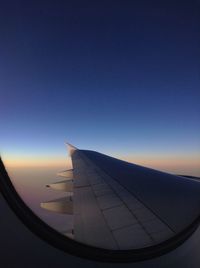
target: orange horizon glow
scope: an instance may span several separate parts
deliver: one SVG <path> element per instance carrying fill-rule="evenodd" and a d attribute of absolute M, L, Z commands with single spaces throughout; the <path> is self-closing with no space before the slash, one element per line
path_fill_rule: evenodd
<path fill-rule="evenodd" d="M 59 167 L 65 168 L 69 166 L 71 166 L 71 159 L 69 158 L 58 157 L 54 158 L 44 157 L 16 157 L 18 158 L 11 156 L 13 157 L 5 157 L 2 159 L 6 167 L 11 168 L 26 168 L 41 167 L 54 168 Z"/>
<path fill-rule="evenodd" d="M 196 154 L 197 155 L 185 155 L 187 156 L 179 155 L 152 155 L 142 155 L 138 156 L 128 155 L 124 156 L 120 155 L 115 155 L 116 158 L 132 163 L 151 168 L 171 173 L 183 174 L 187 175 L 200 176 L 200 155 Z M 13 156 L 8 156 L 3 158 L 3 161 L 6 167 L 10 169 L 11 168 L 56 168 L 60 169 L 71 168 L 72 165 L 70 157 L 65 158 L 60 156 L 56 157 L 51 157 L 43 156 L 37 157 L 33 156 L 25 157 L 23 156 L 19 157 Z"/>

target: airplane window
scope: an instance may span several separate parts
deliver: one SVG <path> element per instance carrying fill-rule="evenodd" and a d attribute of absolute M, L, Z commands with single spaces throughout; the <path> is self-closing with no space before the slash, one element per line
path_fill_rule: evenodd
<path fill-rule="evenodd" d="M 29 0 L 11 0 L 3 2 L 0 8 L 0 164 L 0 191 L 11 208 L 26 226 L 34 233 L 50 244 L 63 251 L 81 257 L 104 262 L 137 262 L 179 251 L 179 246 L 184 246 L 186 259 L 188 248 L 195 253 L 190 257 L 200 268 L 200 255 L 196 252 L 200 242 L 200 235 L 194 236 L 199 231 L 200 213 L 200 107 L 199 50 L 200 0 L 192 1 L 157 1 L 141 0 L 135 1 L 113 0 L 108 1 L 82 0 Z M 195 237 L 192 244 L 195 250 L 186 243 L 191 237 Z M 185 263 L 179 267 L 194 267 Z M 180 259 L 185 254 L 180 251 L 179 255 Z M 65 143 L 65 139 L 73 144 Z"/>

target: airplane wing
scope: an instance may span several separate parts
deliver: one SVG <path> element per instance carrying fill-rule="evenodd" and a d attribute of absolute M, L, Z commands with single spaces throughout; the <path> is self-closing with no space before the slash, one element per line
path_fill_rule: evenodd
<path fill-rule="evenodd" d="M 116 249 L 120 250 L 129 249 L 139 249 L 159 244 L 173 237 L 187 229 L 200 215 L 200 182 L 179 176 L 177 176 L 126 162 L 93 151 L 83 150 L 70 146 L 70 153 L 74 170 L 66 171 L 66 180 L 59 183 L 49 185 L 51 188 L 73 193 L 72 200 L 65 200 L 65 208 L 62 201 L 61 210 L 68 214 L 73 213 L 73 238 L 82 243 L 106 249 Z M 55 211 L 55 201 L 53 205 Z"/>

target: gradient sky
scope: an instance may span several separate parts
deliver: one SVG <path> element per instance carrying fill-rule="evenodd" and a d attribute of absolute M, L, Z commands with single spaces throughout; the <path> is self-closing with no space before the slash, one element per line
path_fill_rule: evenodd
<path fill-rule="evenodd" d="M 63 166 L 66 160 L 66 150 L 63 144 L 66 140 L 80 148 L 96 150 L 120 158 L 171 172 L 181 172 L 200 176 L 200 34 L 200 1 L 192 1 L 77 1 L 33 1 L 1 0 L 0 20 L 0 150 L 3 157 L 10 166 L 33 166 L 42 164 Z"/>

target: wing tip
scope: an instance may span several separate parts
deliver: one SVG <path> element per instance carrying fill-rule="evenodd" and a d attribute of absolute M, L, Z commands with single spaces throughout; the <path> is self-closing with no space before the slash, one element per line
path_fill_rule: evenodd
<path fill-rule="evenodd" d="M 65 142 L 66 147 L 67 146 L 69 153 L 70 156 L 77 150 L 79 149 L 77 148 L 68 142 Z"/>

